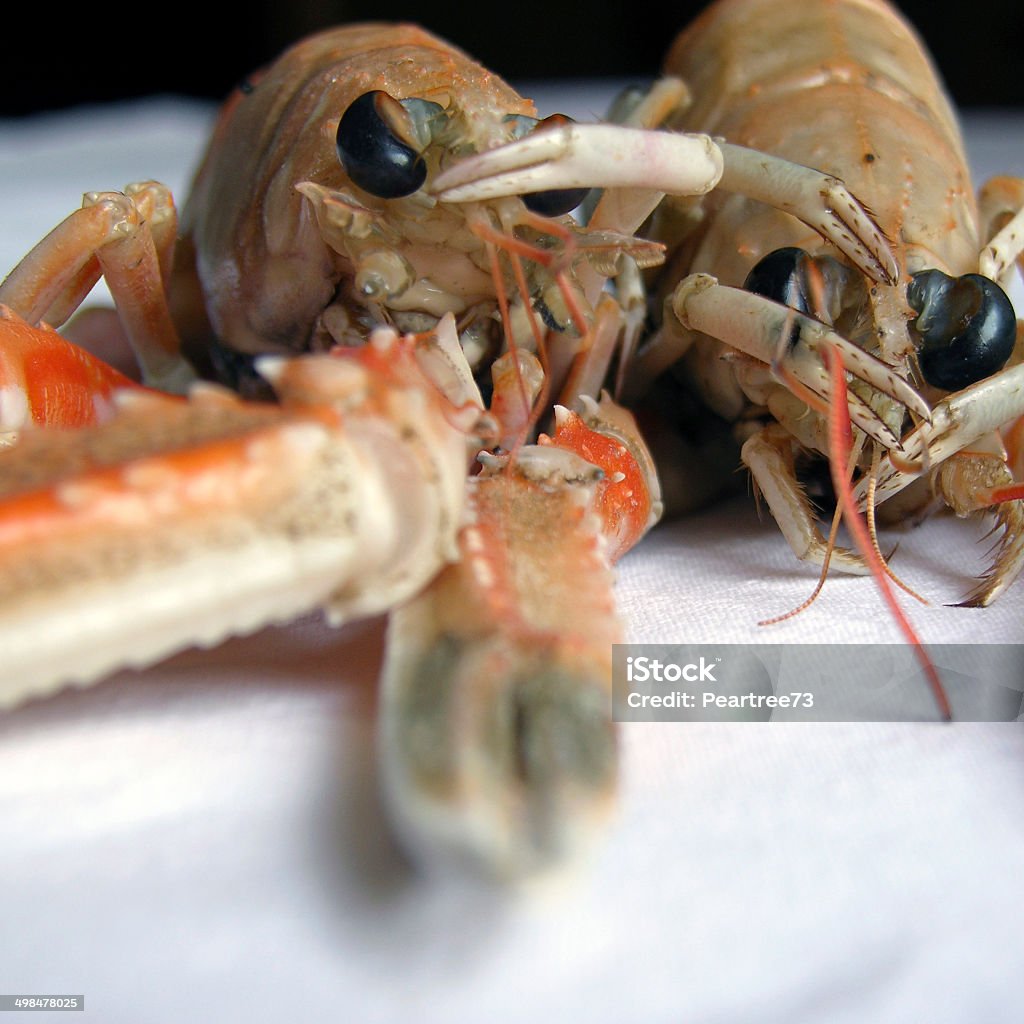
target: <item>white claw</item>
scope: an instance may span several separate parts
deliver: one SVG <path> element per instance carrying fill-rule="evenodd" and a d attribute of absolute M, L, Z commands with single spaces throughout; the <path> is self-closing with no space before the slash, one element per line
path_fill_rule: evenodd
<path fill-rule="evenodd" d="M 673 194 L 700 195 L 714 188 L 722 174 L 723 162 L 719 146 L 708 136 L 642 130 L 613 125 L 572 125 L 541 131 L 516 142 L 461 161 L 438 176 L 431 189 L 444 202 L 473 201 L 551 189 L 583 187 L 630 187 L 650 189 Z"/>
<path fill-rule="evenodd" d="M 925 421 L 931 417 L 931 410 L 914 389 L 888 366 L 817 321 L 759 295 L 740 289 L 719 285 L 711 275 L 696 274 L 680 283 L 673 299 L 673 309 L 683 326 L 717 338 L 766 364 L 773 364 L 778 355 L 780 337 L 798 338 L 810 351 L 821 352 L 826 346 L 836 351 L 848 371 L 881 393 L 912 410 Z M 827 401 L 829 394 L 828 376 L 821 360 L 800 359 L 798 350 L 786 343 L 785 364 L 795 378 Z M 899 439 L 869 406 L 851 393 L 848 398 L 851 419 L 862 430 L 888 449 L 900 449 Z"/>
<path fill-rule="evenodd" d="M 943 399 L 933 408 L 931 422 L 922 424 L 904 438 L 902 461 L 916 463 L 923 470 L 936 466 L 1000 427 L 1024 414 L 1024 364 L 1018 364 Z M 898 468 L 887 455 L 881 460 L 875 491 L 875 501 L 879 503 L 903 489 L 920 474 Z M 858 485 L 856 492 L 859 501 L 863 499 L 867 485 L 865 481 Z"/>
<path fill-rule="evenodd" d="M 720 186 L 792 214 L 833 243 L 872 279 L 884 283 L 894 283 L 899 277 L 899 267 L 889 244 L 864 207 L 841 180 L 817 170 L 759 151 L 723 142 L 721 147 L 726 163 Z"/>
<path fill-rule="evenodd" d="M 895 282 L 899 271 L 890 246 L 865 209 L 841 181 L 823 173 L 765 153 L 715 141 L 708 136 L 611 125 L 568 124 L 532 134 L 523 139 L 464 160 L 437 176 L 431 191 L 444 202 L 478 201 L 553 189 L 588 187 L 637 189 L 676 195 L 702 195 L 718 185 L 793 214 L 831 241 L 874 281 Z"/>
<path fill-rule="evenodd" d="M 923 421 L 931 420 L 932 411 L 924 398 L 890 366 L 852 342 L 829 330 L 823 336 L 840 358 L 846 370 L 853 375 L 912 411 Z M 812 324 L 818 323 L 807 317 L 808 322 Z"/>

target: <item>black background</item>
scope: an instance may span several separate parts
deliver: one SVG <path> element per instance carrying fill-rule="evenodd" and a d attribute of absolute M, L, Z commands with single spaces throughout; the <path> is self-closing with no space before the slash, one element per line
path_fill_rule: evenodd
<path fill-rule="evenodd" d="M 509 4 L 440 0 L 425 3 L 286 0 L 242 7 L 185 2 L 166 6 L 151 1 L 151 5 L 79 8 L 73 16 L 22 5 L 17 15 L 5 15 L 4 57 L 0 61 L 0 115 L 21 115 L 36 111 L 159 93 L 174 93 L 220 99 L 248 72 L 270 60 L 287 45 L 321 26 L 362 20 L 413 20 L 454 42 L 513 83 L 546 78 L 597 77 L 652 78 L 672 37 L 704 4 L 697 2 L 654 7 L 642 4 L 524 0 Z M 900 6 L 931 47 L 954 99 L 962 106 L 1024 106 L 1024 17 L 1022 0 L 974 0 L 955 7 L 945 2 L 907 0 Z"/>

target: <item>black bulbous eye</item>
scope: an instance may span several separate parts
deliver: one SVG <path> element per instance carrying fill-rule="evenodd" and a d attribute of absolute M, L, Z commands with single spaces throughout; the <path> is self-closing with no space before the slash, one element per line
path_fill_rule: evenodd
<path fill-rule="evenodd" d="M 568 188 L 566 189 L 555 189 L 523 194 L 521 198 L 528 209 L 543 216 L 555 217 L 570 213 L 589 196 L 591 188 Z M 574 121 L 566 115 L 555 114 L 537 122 L 535 131 L 570 123 Z"/>
<path fill-rule="evenodd" d="M 387 199 L 399 198 L 416 192 L 426 180 L 427 168 L 422 156 L 406 141 L 399 136 L 397 128 L 405 114 L 400 104 L 385 92 L 372 91 L 362 95 L 349 106 L 339 122 L 336 137 L 338 155 L 347 175 L 355 185 L 378 198 Z"/>
<path fill-rule="evenodd" d="M 521 197 L 527 208 L 536 213 L 548 217 L 555 217 L 570 213 L 586 199 L 590 192 L 587 188 L 549 190 L 525 194 Z"/>
<path fill-rule="evenodd" d="M 1003 290 L 992 280 L 977 274 L 969 274 L 954 278 L 932 268 L 914 274 L 907 290 L 907 303 L 919 314 L 913 325 L 921 340 L 918 350 L 918 360 L 922 374 L 929 384 L 947 391 L 957 391 L 982 380 L 1001 369 L 1012 354 L 1016 337 L 1016 317 L 1011 303 Z"/>
<path fill-rule="evenodd" d="M 750 270 L 743 284 L 744 290 L 758 294 L 810 316 L 814 315 L 808 291 L 809 283 L 808 279 L 811 257 L 803 250 L 796 247 L 784 247 L 767 254 Z"/>

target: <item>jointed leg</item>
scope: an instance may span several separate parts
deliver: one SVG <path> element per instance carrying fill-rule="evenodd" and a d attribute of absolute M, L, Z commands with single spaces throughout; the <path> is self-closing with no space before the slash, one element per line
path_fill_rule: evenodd
<path fill-rule="evenodd" d="M 1004 279 L 1015 262 L 1024 266 L 1024 178 L 997 177 L 988 182 L 979 192 L 979 209 L 984 235 L 989 240 L 979 255 L 979 273 L 1005 285 Z"/>
<path fill-rule="evenodd" d="M 166 302 L 165 285 L 170 269 L 176 232 L 176 215 L 169 190 L 154 181 L 128 186 L 124 192 L 87 193 L 82 206 L 59 225 L 22 260 L 0 287 L 0 300 L 30 323 L 46 322 L 59 327 L 77 308 L 102 274 L 107 281 L 123 326 L 148 384 L 169 391 L 183 391 L 196 376 L 180 354 L 180 343 Z"/>
<path fill-rule="evenodd" d="M 749 196 L 795 215 L 833 243 L 873 280 L 889 284 L 897 279 L 897 265 L 889 244 L 866 211 L 840 180 L 818 171 L 742 147 L 714 142 L 709 136 L 681 134 L 613 125 L 567 125 L 534 134 L 511 144 L 465 159 L 438 176 L 432 189 L 445 202 L 473 201 L 551 189 L 589 187 L 640 190 L 640 207 L 648 213 L 661 194 L 702 195 L 717 186 Z M 630 208 L 628 220 L 623 210 L 604 215 L 603 222 L 617 221 L 616 230 L 633 230 L 638 212 Z"/>
<path fill-rule="evenodd" d="M 795 474 L 793 461 L 794 441 L 788 431 L 778 424 L 771 424 L 748 439 L 741 450 L 742 461 L 751 471 L 757 489 L 767 503 L 775 520 L 794 553 L 800 559 L 819 565 L 823 564 L 828 546 L 817 525 L 812 508 Z M 830 564 L 844 571 L 857 574 L 866 574 L 869 570 L 863 559 L 854 552 L 838 547 L 832 550 Z"/>

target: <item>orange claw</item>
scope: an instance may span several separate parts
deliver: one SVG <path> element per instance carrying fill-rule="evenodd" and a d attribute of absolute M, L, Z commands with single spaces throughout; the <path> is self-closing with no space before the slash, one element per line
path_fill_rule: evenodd
<path fill-rule="evenodd" d="M 104 362 L 68 341 L 47 325 L 33 327 L 6 306 L 0 305 L 0 431 L 13 431 L 29 424 L 41 426 L 78 427 L 97 423 L 111 407 L 111 396 L 117 389 L 142 387 Z"/>
<path fill-rule="evenodd" d="M 651 494 L 650 474 L 640 462 L 639 453 L 634 451 L 618 436 L 593 429 L 577 414 L 561 407 L 556 410 L 556 427 L 553 437 L 541 436 L 539 442 L 572 451 L 604 472 L 605 477 L 600 486 L 596 510 L 603 523 L 603 532 L 609 543 L 608 556 L 612 563 L 637 543 L 650 527 L 656 496 Z"/>

